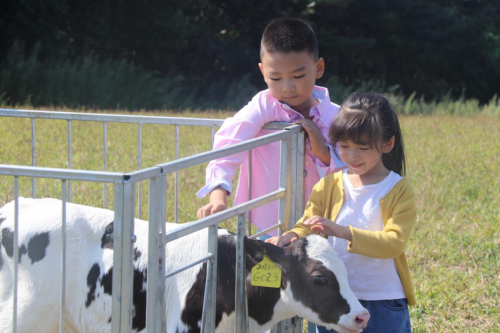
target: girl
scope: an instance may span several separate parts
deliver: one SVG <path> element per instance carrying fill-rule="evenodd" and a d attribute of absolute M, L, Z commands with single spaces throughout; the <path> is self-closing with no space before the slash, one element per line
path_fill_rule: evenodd
<path fill-rule="evenodd" d="M 354 93 L 341 106 L 339 114 L 330 128 L 329 135 L 332 143 L 339 143 L 339 155 L 349 168 L 324 177 L 316 184 L 310 197 L 303 216 L 292 230 L 279 237 L 270 238 L 266 241 L 281 246 L 314 232 L 320 232 L 328 236 L 334 248 L 346 266 L 350 286 L 364 307 L 370 312 L 371 318 L 364 332 L 411 332 L 411 324 L 407 305 L 415 305 L 415 297 L 404 249 L 416 219 L 415 195 L 409 181 L 402 177 L 405 173 L 405 155 L 399 122 L 396 114 L 383 96 L 376 94 Z M 318 332 L 331 332 L 322 327 L 318 327 Z"/>

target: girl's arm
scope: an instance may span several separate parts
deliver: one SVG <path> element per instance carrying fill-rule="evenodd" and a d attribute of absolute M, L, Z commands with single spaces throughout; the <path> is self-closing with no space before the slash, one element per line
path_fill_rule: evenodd
<path fill-rule="evenodd" d="M 313 232 L 310 227 L 303 222 L 307 220 L 311 217 L 317 215 L 324 215 L 323 208 L 323 197 L 322 192 L 325 184 L 324 179 L 321 179 L 314 187 L 310 196 L 303 215 L 291 230 L 286 232 L 282 236 L 272 237 L 265 241 L 278 246 L 283 246 L 300 238 L 305 237 Z"/>
<path fill-rule="evenodd" d="M 395 258 L 402 254 L 404 250 L 416 219 L 416 212 L 415 197 L 413 189 L 410 184 L 406 179 L 402 179 L 391 192 L 396 190 L 393 202 L 389 202 L 385 201 L 381 203 L 382 217 L 385 222 L 384 230 L 376 232 L 349 227 L 352 234 L 352 240 L 348 246 L 348 251 L 370 257 L 382 259 Z"/>

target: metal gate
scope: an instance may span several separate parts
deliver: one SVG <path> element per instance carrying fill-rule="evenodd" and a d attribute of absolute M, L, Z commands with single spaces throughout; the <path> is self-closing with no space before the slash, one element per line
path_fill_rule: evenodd
<path fill-rule="evenodd" d="M 164 296 L 165 278 L 202 262 L 207 262 L 207 274 L 202 321 L 203 332 L 213 332 L 215 328 L 215 305 L 217 246 L 217 227 L 220 222 L 237 216 L 236 316 L 235 332 L 247 332 L 248 320 L 244 273 L 243 238 L 245 234 L 245 217 L 252 209 L 279 199 L 279 223 L 271 228 L 249 237 L 253 238 L 277 228 L 282 232 L 290 229 L 289 222 L 298 220 L 302 213 L 302 179 L 304 148 L 304 135 L 300 126 L 283 123 L 266 124 L 265 129 L 276 129 L 273 133 L 235 145 L 178 159 L 179 145 L 179 128 L 184 125 L 195 126 L 207 126 L 211 128 L 212 142 L 215 128 L 221 125 L 224 120 L 169 117 L 133 116 L 80 113 L 13 110 L 0 109 L 0 116 L 29 118 L 31 122 L 31 144 L 32 166 L 0 165 L 0 175 L 12 176 L 14 183 L 14 198 L 17 207 L 19 195 L 19 177 L 32 177 L 32 196 L 36 198 L 36 179 L 41 178 L 61 179 L 61 206 L 63 236 L 61 266 L 61 309 L 60 314 L 61 332 L 65 332 L 64 319 L 66 262 L 65 220 L 66 204 L 72 200 L 71 182 L 75 180 L 103 183 L 103 197 L 107 198 L 107 184 L 113 183 L 115 224 L 114 237 L 114 255 L 112 332 L 130 332 L 132 320 L 132 293 L 129 287 L 133 282 L 133 267 L 134 217 L 141 217 L 142 198 L 141 187 L 142 182 L 149 181 L 149 229 L 147 309 L 147 323 L 147 332 L 166 332 Z M 179 171 L 221 157 L 245 151 L 253 149 L 276 141 L 281 141 L 281 157 L 280 186 L 278 190 L 195 222 L 168 232 L 165 231 L 166 211 L 167 176 L 173 174 L 175 178 L 175 206 L 174 220 L 178 223 L 178 211 Z M 35 119 L 58 119 L 67 121 L 68 169 L 36 167 Z M 86 121 L 101 122 L 103 127 L 103 171 L 72 170 L 72 125 L 73 121 Z M 138 125 L 138 162 L 137 171 L 120 173 L 107 171 L 107 126 L 109 122 L 132 123 Z M 142 167 L 142 124 L 159 124 L 175 126 L 175 160 L 147 168 Z M 209 228 L 208 253 L 191 264 L 174 272 L 165 273 L 164 268 L 166 243 L 204 228 Z M 302 332 L 301 326 L 290 321 L 278 325 L 272 332 Z M 17 313 L 17 262 L 15 258 L 13 328 L 16 333 Z M 14 256 L 18 259 L 17 234 L 17 223 L 20 212 L 16 208 L 16 226 L 14 232 Z M 107 202 L 104 198 L 103 206 L 107 209 Z M 136 212 L 136 200 L 140 203 Z"/>

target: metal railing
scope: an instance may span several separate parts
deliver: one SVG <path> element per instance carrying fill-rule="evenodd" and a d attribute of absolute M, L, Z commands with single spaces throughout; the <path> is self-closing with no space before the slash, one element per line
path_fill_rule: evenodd
<path fill-rule="evenodd" d="M 67 121 L 67 159 L 68 169 L 72 169 L 72 125 L 74 121 L 98 122 L 102 124 L 103 129 L 102 134 L 103 138 L 102 143 L 103 150 L 102 171 L 108 171 L 108 124 L 115 123 L 133 124 L 137 125 L 137 143 L 138 147 L 137 156 L 137 170 L 141 170 L 143 154 L 142 149 L 142 128 L 144 124 L 167 125 L 175 127 L 175 158 L 178 159 L 179 147 L 179 131 L 181 126 L 198 126 L 211 128 L 211 146 L 213 146 L 213 140 L 216 127 L 220 127 L 224 123 L 222 119 L 191 118 L 175 117 L 144 116 L 85 113 L 42 111 L 7 109 L 0 109 L 0 117 L 28 118 L 31 122 L 31 166 L 37 166 L 36 145 L 36 120 L 40 119 L 63 120 Z M 179 188 L 179 172 L 174 173 L 175 180 L 175 191 L 174 220 L 177 224 L 179 220 L 178 212 Z M 142 196 L 141 185 L 139 182 L 137 192 L 138 210 L 138 217 L 142 218 Z M 103 208 L 108 208 L 107 197 L 107 186 L 103 185 Z M 32 178 L 32 197 L 36 199 L 36 178 Z M 68 201 L 72 202 L 72 185 L 70 180 L 68 183 Z"/>
<path fill-rule="evenodd" d="M 277 228 L 284 231 L 289 229 L 288 221 L 296 221 L 302 212 L 302 169 L 304 146 L 304 135 L 300 126 L 280 123 L 268 124 L 265 129 L 276 129 L 280 131 L 228 147 L 198 154 L 129 173 L 120 173 L 104 171 L 91 171 L 35 167 L 35 132 L 34 118 L 63 119 L 68 120 L 68 166 L 71 166 L 71 121 L 76 120 L 103 122 L 103 142 L 106 147 L 106 123 L 113 121 L 135 123 L 139 126 L 139 147 L 141 147 L 141 124 L 148 123 L 176 125 L 176 146 L 178 150 L 178 126 L 187 125 L 208 126 L 212 128 L 212 141 L 215 127 L 221 124 L 223 120 L 112 115 L 33 111 L 21 111 L 0 109 L 0 116 L 31 118 L 33 166 L 0 165 L 0 175 L 14 176 L 14 196 L 16 201 L 14 242 L 17 242 L 18 204 L 18 177 L 32 177 L 32 196 L 36 196 L 36 178 L 61 178 L 62 222 L 63 234 L 61 276 L 61 333 L 64 328 L 65 280 L 65 243 L 66 203 L 71 201 L 71 180 L 102 182 L 105 190 L 107 182 L 114 184 L 114 249 L 112 327 L 114 333 L 131 331 L 132 315 L 132 292 L 129 286 L 133 284 L 133 254 L 136 187 L 143 181 L 149 181 L 149 225 L 147 299 L 147 332 L 166 332 L 164 296 L 165 278 L 200 263 L 207 262 L 207 273 L 202 322 L 203 332 L 213 332 L 215 328 L 215 304 L 217 249 L 217 227 L 220 222 L 237 216 L 236 314 L 235 331 L 246 332 L 248 328 L 248 315 L 244 275 L 245 267 L 244 258 L 245 214 L 258 207 L 279 199 L 279 223 L 250 237 L 254 238 Z M 177 174 L 181 170 L 221 157 L 253 149 L 277 141 L 281 141 L 281 156 L 280 185 L 278 190 L 187 225 L 181 225 L 176 229 L 166 232 L 165 228 L 166 212 L 167 174 Z M 189 265 L 169 274 L 165 273 L 165 245 L 169 242 L 205 228 L 209 228 L 208 251 L 206 257 L 196 259 Z M 17 308 L 17 260 L 15 260 L 14 310 Z M 13 326 L 16 333 L 17 310 L 13 314 Z M 178 206 L 178 182 L 176 177 L 176 206 Z M 15 256 L 19 256 L 17 243 L 14 244 Z M 139 148 L 138 157 L 140 163 L 143 152 Z M 106 152 L 103 166 L 106 167 Z"/>

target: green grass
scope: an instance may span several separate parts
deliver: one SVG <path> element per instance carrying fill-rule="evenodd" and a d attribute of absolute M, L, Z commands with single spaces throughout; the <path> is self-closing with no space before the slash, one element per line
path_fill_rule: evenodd
<path fill-rule="evenodd" d="M 409 165 L 408 174 L 417 192 L 418 220 L 407 248 L 407 252 L 416 290 L 417 305 L 411 308 L 411 316 L 414 332 L 500 332 L 500 228 L 500 144 L 500 117 L 485 114 L 468 116 L 442 116 L 437 109 L 432 116 L 401 116 Z M 30 120 L 2 118 L 0 122 L 0 163 L 31 165 Z M 67 167 L 66 121 L 37 121 L 37 166 Z M 73 168 L 102 170 L 102 125 L 85 122 L 73 122 Z M 108 170 L 125 172 L 137 170 L 137 126 L 108 124 Z M 143 125 L 143 168 L 174 159 L 174 128 L 169 126 Z M 204 183 L 204 164 L 180 173 L 180 222 L 196 219 L 196 210 L 206 202 L 195 197 L 195 193 Z M 180 157 L 209 150 L 210 129 L 180 128 Z M 73 202 L 102 207 L 102 185 L 85 182 L 73 182 Z M 60 181 L 39 180 L 37 190 L 38 196 L 60 197 Z M 13 198 L 13 178 L 0 176 L 0 205 Z M 232 114 L 222 112 L 200 113 L 180 113 L 156 112 L 149 115 L 223 118 Z M 168 216 L 171 221 L 173 214 L 173 176 L 168 179 Z M 20 194 L 26 196 L 31 196 L 31 180 L 21 179 Z M 147 219 L 147 184 L 143 184 L 143 217 Z M 112 203 L 112 190 L 110 186 L 108 202 Z"/>
<path fill-rule="evenodd" d="M 498 332 L 500 315 L 498 304 L 500 297 L 500 228 L 498 222 L 500 218 L 500 182 L 498 178 L 500 171 L 500 146 L 497 141 L 500 136 L 500 119 L 496 117 L 411 117 L 403 119 L 405 138 L 410 163 L 409 176 L 415 186 L 419 210 L 418 221 L 408 247 L 409 260 L 416 285 L 418 305 L 412 309 L 411 315 L 416 332 Z"/>

